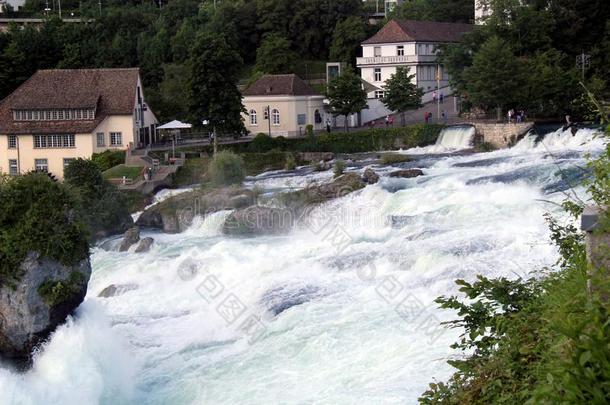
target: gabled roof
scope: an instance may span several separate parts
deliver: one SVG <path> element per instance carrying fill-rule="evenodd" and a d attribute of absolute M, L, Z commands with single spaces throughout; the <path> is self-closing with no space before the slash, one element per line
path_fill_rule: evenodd
<path fill-rule="evenodd" d="M 398 20 L 394 19 L 389 22 L 379 31 L 373 36 L 362 43 L 363 45 L 370 44 L 392 43 L 399 42 L 413 42 L 417 41 L 426 42 L 459 42 L 464 34 L 472 30 L 474 25 L 469 24 L 425 21 L 403 20 Z"/>
<path fill-rule="evenodd" d="M 135 107 L 137 85 L 139 77 L 139 69 L 135 68 L 127 69 L 67 69 L 39 70 L 11 94 L 0 102 L 0 134 L 63 133 L 85 133 L 93 131 L 102 120 L 110 115 L 132 115 Z M 75 108 L 96 108 L 96 116 L 95 120 L 33 121 L 13 121 L 12 110 L 57 109 L 71 109 Z"/>
<path fill-rule="evenodd" d="M 304 81 L 295 74 L 284 74 L 280 75 L 264 75 L 241 93 L 245 96 L 278 96 L 282 95 L 299 96 L 310 96 L 321 95 L 314 90 Z"/>

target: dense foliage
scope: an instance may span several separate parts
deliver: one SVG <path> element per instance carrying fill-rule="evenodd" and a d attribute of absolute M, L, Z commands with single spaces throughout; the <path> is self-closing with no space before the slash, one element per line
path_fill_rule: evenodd
<path fill-rule="evenodd" d="M 50 179 L 45 173 L 31 173 L 0 182 L 0 263 L 0 285 L 10 285 L 16 282 L 21 275 L 19 267 L 29 252 L 38 252 L 40 256 L 55 260 L 67 265 L 73 265 L 88 257 L 89 248 L 87 231 L 78 207 L 78 199 L 66 186 Z"/>
<path fill-rule="evenodd" d="M 243 168 L 243 162 L 241 157 L 229 151 L 222 151 L 215 154 L 209 164 L 207 173 L 208 179 L 214 186 L 225 186 L 237 184 L 241 184 L 245 176 Z"/>
<path fill-rule="evenodd" d="M 247 79 L 259 53 L 269 55 L 269 49 L 280 49 L 275 59 L 266 56 L 266 62 L 283 61 L 278 69 L 274 65 L 272 70 L 284 73 L 301 73 L 303 64 L 291 58 L 296 53 L 301 60 L 327 61 L 333 42 L 334 56 L 343 58 L 356 53 L 362 33 L 360 28 L 343 43 L 332 35 L 339 22 L 342 32 L 350 33 L 354 26 L 354 19 L 342 23 L 349 18 L 358 17 L 363 24 L 362 0 L 170 0 L 149 2 L 114 0 L 62 0 L 63 17 L 72 15 L 93 20 L 85 24 L 63 23 L 58 19 L 57 2 L 49 2 L 51 18 L 38 30 L 33 24 L 23 28 L 14 25 L 7 33 L 0 33 L 0 100 L 40 68 L 59 68 L 140 67 L 148 102 L 160 120 L 200 118 L 196 105 L 187 96 L 191 77 L 190 62 L 200 54 L 194 49 L 202 44 L 196 40 L 201 33 L 214 33 L 224 37 L 230 49 L 236 51 L 247 67 L 240 72 L 240 79 Z M 40 0 L 27 0 L 25 10 L 20 16 L 42 17 L 47 3 Z M 235 67 L 229 61 L 212 66 L 219 72 Z M 281 38 L 280 48 L 271 39 Z M 266 47 L 258 52 L 265 40 Z"/>
<path fill-rule="evenodd" d="M 99 236 L 104 236 L 107 232 L 118 233 L 123 231 L 130 221 L 129 208 L 125 196 L 113 185 L 103 178 L 101 171 L 96 163 L 91 160 L 77 159 L 69 164 L 64 173 L 64 183 L 73 188 L 79 199 L 83 218 L 89 230 L 91 237 L 95 239 Z"/>
<path fill-rule="evenodd" d="M 469 353 L 464 358 L 449 361 L 457 370 L 449 381 L 430 384 L 430 389 L 422 395 L 419 402 L 427 404 L 443 404 L 534 403 L 538 404 L 577 403 L 606 404 L 610 395 L 610 313 L 608 268 L 599 260 L 588 257 L 583 241 L 583 236 L 569 220 L 566 225 L 547 215 L 553 240 L 558 247 L 561 255 L 556 271 L 528 280 L 490 279 L 480 276 L 472 283 L 461 280 L 456 281 L 466 298 L 442 297 L 436 301 L 443 307 L 456 311 L 458 319 L 448 324 L 465 330 L 458 341 L 452 347 Z M 590 164 L 594 177 L 587 185 L 594 204 L 602 209 L 597 233 L 607 236 L 610 214 L 607 203 L 610 199 L 610 144 L 602 155 Z M 576 220 L 584 207 L 572 201 L 567 201 L 562 205 Z M 609 259 L 610 246 L 604 244 L 595 255 Z"/>
<path fill-rule="evenodd" d="M 524 109 L 529 115 L 550 116 L 569 114 L 578 119 L 590 118 L 591 107 L 578 81 L 583 81 L 596 95 L 607 94 L 610 88 L 610 70 L 606 68 L 610 63 L 610 3 L 602 0 L 553 0 L 549 1 L 527 0 L 486 0 L 481 3 L 487 5 L 494 13 L 485 20 L 485 24 L 476 25 L 472 32 L 464 36 L 462 43 L 444 46 L 439 54 L 451 77 L 451 83 L 466 100 L 468 104 L 491 109 L 498 108 L 504 111 L 511 108 Z M 583 72 L 575 61 L 582 51 L 591 57 Z"/>
<path fill-rule="evenodd" d="M 362 84 L 359 76 L 351 71 L 347 70 L 339 76 L 335 78 L 328 84 L 327 95 L 329 102 L 329 107 L 334 116 L 341 115 L 345 117 L 345 130 L 348 131 L 348 116 L 359 112 L 367 107 L 367 96 L 365 90 L 362 88 Z"/>
<path fill-rule="evenodd" d="M 398 67 L 395 73 L 386 81 L 384 89 L 384 95 L 382 101 L 390 111 L 397 111 L 401 113 L 401 120 L 404 125 L 404 112 L 411 109 L 415 109 L 422 106 L 422 102 L 423 90 L 414 83 L 415 75 L 409 74 L 409 68 L 403 67 Z"/>

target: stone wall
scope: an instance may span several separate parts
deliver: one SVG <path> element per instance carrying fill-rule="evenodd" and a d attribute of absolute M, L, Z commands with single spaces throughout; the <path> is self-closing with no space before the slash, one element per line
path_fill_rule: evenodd
<path fill-rule="evenodd" d="M 518 139 L 524 135 L 532 128 L 534 124 L 530 122 L 525 123 L 473 123 L 476 130 L 476 139 L 480 142 L 488 142 L 498 148 L 505 148 L 514 143 Z"/>

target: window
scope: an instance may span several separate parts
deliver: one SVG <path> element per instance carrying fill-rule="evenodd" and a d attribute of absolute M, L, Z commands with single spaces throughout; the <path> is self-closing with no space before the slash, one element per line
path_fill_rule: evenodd
<path fill-rule="evenodd" d="M 381 68 L 374 68 L 374 81 L 379 82 L 382 80 L 381 72 Z"/>
<path fill-rule="evenodd" d="M 306 115 L 307 114 L 298 114 L 297 117 L 297 125 L 305 125 L 307 120 Z"/>
<path fill-rule="evenodd" d="M 66 134 L 62 135 L 34 135 L 34 148 L 71 148 L 75 147 L 75 135 L 71 134 Z"/>
<path fill-rule="evenodd" d="M 35 170 L 40 171 L 48 171 L 48 160 L 46 159 L 35 159 Z"/>
<path fill-rule="evenodd" d="M 314 115 L 314 120 L 316 124 L 318 124 L 322 123 L 322 117 L 319 111 L 320 110 L 315 110 Z"/>
<path fill-rule="evenodd" d="M 10 159 L 9 162 L 9 175 L 14 176 L 18 174 L 18 163 L 16 159 Z"/>
<path fill-rule="evenodd" d="M 75 115 L 76 119 L 81 119 L 82 117 L 81 111 L 82 110 L 79 109 L 75 110 Z"/>
<path fill-rule="evenodd" d="M 120 132 L 111 132 L 110 135 L 110 145 L 113 146 L 121 146 L 122 144 L 122 133 Z"/>
<path fill-rule="evenodd" d="M 17 148 L 17 136 L 13 135 L 9 135 L 8 138 L 8 147 L 9 149 L 13 149 Z"/>
<path fill-rule="evenodd" d="M 57 120 L 58 118 L 58 112 L 57 110 L 53 110 L 52 113 L 52 118 L 53 120 Z"/>
<path fill-rule="evenodd" d="M 375 98 L 378 99 L 383 98 L 384 94 L 384 91 L 382 90 L 376 90 L 375 93 Z"/>
<path fill-rule="evenodd" d="M 39 120 L 39 112 L 38 110 L 34 110 L 33 113 L 33 120 Z"/>
<path fill-rule="evenodd" d="M 275 109 L 273 109 L 272 112 L 272 124 L 278 126 L 276 125 L 280 125 L 280 114 L 279 110 Z"/>
<path fill-rule="evenodd" d="M 46 120 L 51 120 L 52 118 L 52 112 L 50 110 L 46 110 L 45 112 L 45 116 Z"/>
<path fill-rule="evenodd" d="M 380 57 L 381 55 L 381 47 L 374 47 L 374 56 L 376 57 Z"/>
<path fill-rule="evenodd" d="M 250 125 L 257 125 L 257 114 L 256 110 L 252 109 L 249 113 L 250 121 Z"/>
<path fill-rule="evenodd" d="M 75 160 L 75 158 L 65 158 L 64 157 L 63 162 L 64 174 L 65 172 L 65 171 L 71 162 Z"/>
<path fill-rule="evenodd" d="M 404 54 L 404 47 L 403 45 L 399 45 L 398 47 L 397 45 L 397 55 L 399 56 L 403 56 Z"/>
<path fill-rule="evenodd" d="M 64 110 L 59 110 L 58 113 L 58 118 L 59 120 L 63 120 L 64 118 Z"/>
<path fill-rule="evenodd" d="M 97 147 L 104 147 L 105 145 L 105 134 L 102 132 L 99 133 L 98 132 L 96 136 L 97 140 Z"/>
<path fill-rule="evenodd" d="M 27 118 L 28 120 L 32 120 L 32 117 L 33 115 L 31 110 L 28 110 L 27 113 Z"/>

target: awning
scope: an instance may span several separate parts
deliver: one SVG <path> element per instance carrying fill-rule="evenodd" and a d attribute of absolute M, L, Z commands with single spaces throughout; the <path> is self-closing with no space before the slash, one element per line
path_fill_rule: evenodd
<path fill-rule="evenodd" d="M 182 129 L 192 128 L 192 124 L 184 123 L 178 120 L 174 120 L 161 126 L 157 127 L 157 129 L 161 130 Z"/>
<path fill-rule="evenodd" d="M 368 93 L 378 90 L 382 90 L 381 88 L 374 85 L 370 83 L 363 79 L 361 79 L 362 85 L 363 85 L 363 89 Z"/>

